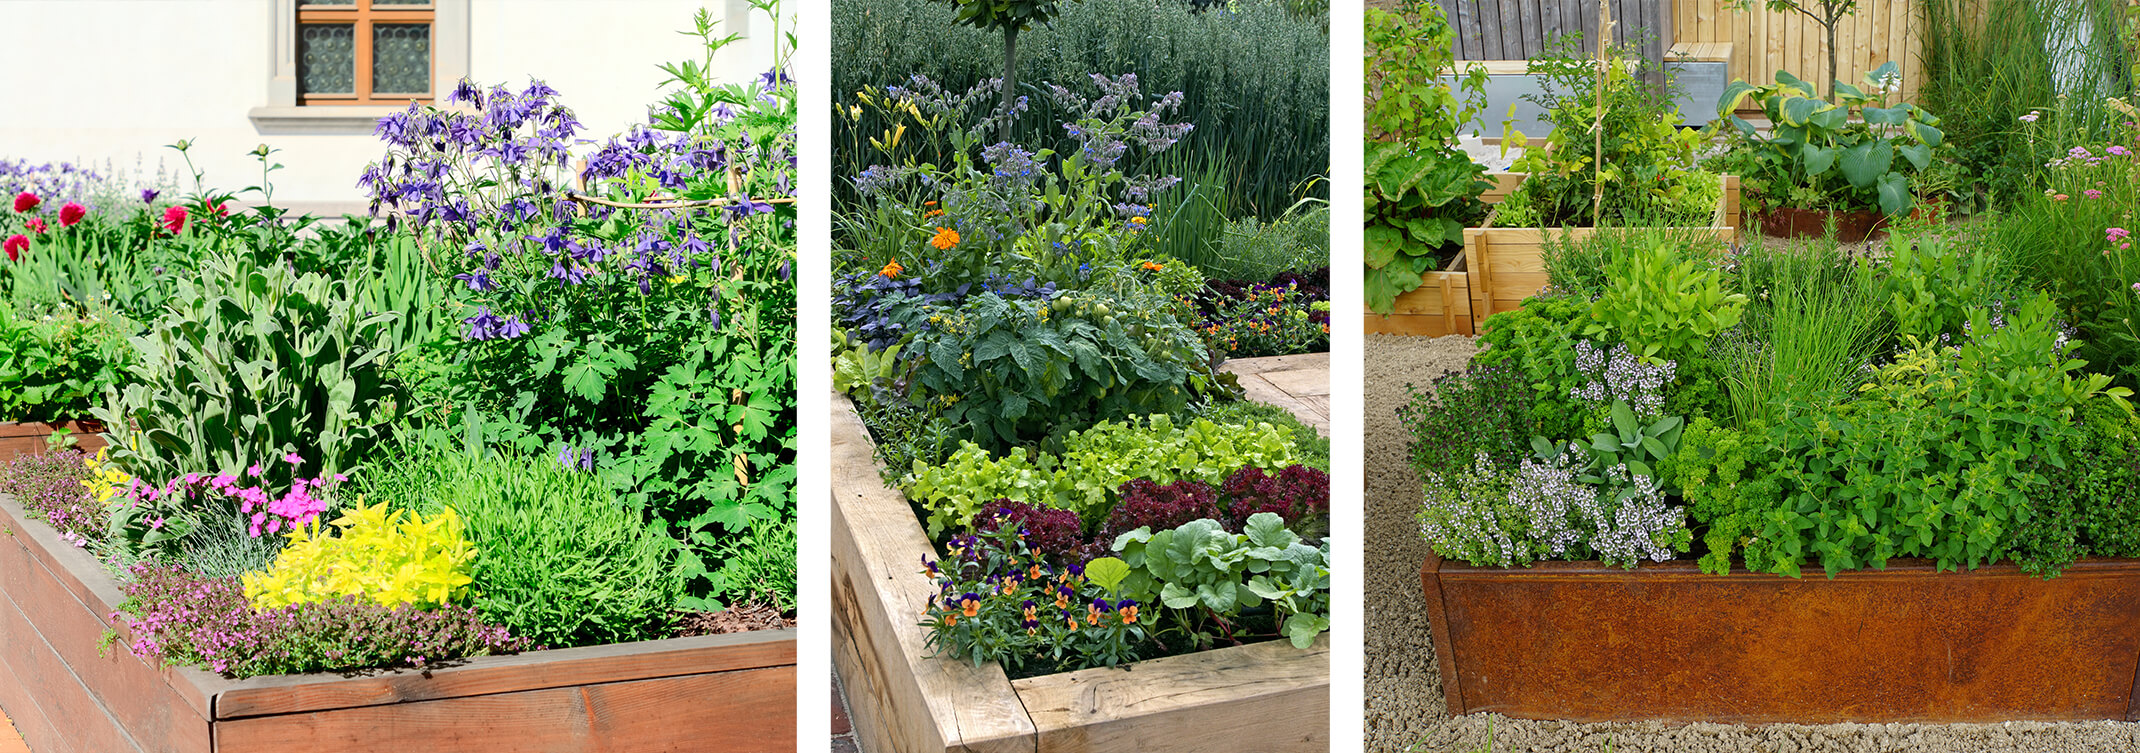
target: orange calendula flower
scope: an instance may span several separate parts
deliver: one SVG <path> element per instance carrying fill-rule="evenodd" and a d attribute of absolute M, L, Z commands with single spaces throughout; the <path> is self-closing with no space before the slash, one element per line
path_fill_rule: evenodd
<path fill-rule="evenodd" d="M 1147 224 L 1148 220 L 1146 217 L 1140 216 L 1130 217 L 1129 221 L 1134 224 L 1139 225 Z"/>
<path fill-rule="evenodd" d="M 924 206 L 934 207 L 938 205 L 938 201 L 931 200 L 924 202 Z"/>
<path fill-rule="evenodd" d="M 948 227 L 939 227 L 929 242 L 930 245 L 940 250 L 947 250 L 959 244 L 961 240 L 960 233 Z"/>
<path fill-rule="evenodd" d="M 938 209 L 931 209 L 924 214 L 925 218 L 932 218 L 945 214 L 944 210 Z"/>
<path fill-rule="evenodd" d="M 1164 266 L 1150 261 L 1147 261 L 1142 264 L 1141 269 L 1155 272 L 1164 270 Z"/>
<path fill-rule="evenodd" d="M 894 259 L 889 261 L 879 272 L 880 276 L 896 279 L 905 269 Z"/>

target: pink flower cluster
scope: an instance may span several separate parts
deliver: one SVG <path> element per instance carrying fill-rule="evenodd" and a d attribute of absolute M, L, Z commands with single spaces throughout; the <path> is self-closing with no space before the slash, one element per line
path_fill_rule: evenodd
<path fill-rule="evenodd" d="M 2131 248 L 2130 231 L 2122 227 L 2114 227 L 2106 229 L 2106 241 L 2114 245 L 2120 250 L 2127 250 Z M 2110 250 L 2106 250 L 2104 254 L 2108 254 Z"/>
<path fill-rule="evenodd" d="M 255 538 L 309 525 L 329 506 L 328 500 L 320 495 L 347 479 L 342 473 L 329 478 L 294 479 L 289 490 L 276 497 L 264 485 L 265 475 L 261 466 L 256 464 L 246 469 L 243 476 L 225 473 L 210 476 L 193 472 L 169 481 L 160 489 L 136 480 L 130 486 L 127 492 L 133 500 L 151 502 L 176 495 L 190 498 L 208 491 L 238 502 L 240 512 L 248 516 L 248 532 Z M 281 459 L 294 466 L 301 464 L 304 459 L 292 452 Z M 151 528 L 161 528 L 163 519 L 151 521 Z"/>

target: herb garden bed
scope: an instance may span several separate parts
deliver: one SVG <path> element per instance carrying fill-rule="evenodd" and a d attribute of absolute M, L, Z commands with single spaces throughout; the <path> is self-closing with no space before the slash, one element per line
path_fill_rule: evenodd
<path fill-rule="evenodd" d="M 846 681 L 857 732 L 872 751 L 1233 751 L 1249 739 L 1261 751 L 1322 751 L 1328 749 L 1329 675 L 1327 634 L 1304 652 L 1281 640 L 1136 662 L 1121 669 L 1098 668 L 1011 680 L 998 663 L 974 664 L 932 654 L 918 625 L 933 591 L 931 579 L 914 575 L 936 552 L 904 496 L 881 482 L 867 430 L 845 395 L 832 397 L 834 661 Z M 1225 735 L 1201 736 L 1182 734 L 1195 729 L 1227 731 Z"/>
<path fill-rule="evenodd" d="M 265 676 L 236 681 L 188 667 L 160 669 L 118 647 L 100 649 L 92 636 L 118 627 L 107 619 L 121 598 L 118 587 L 89 554 L 64 542 L 47 525 L 31 524 L 16 500 L 0 495 L 0 525 L 7 532 L 0 559 L 0 700 L 32 749 L 40 753 L 74 751 L 156 751 L 387 750 L 782 750 L 795 748 L 795 630 L 772 630 L 476 658 L 424 671 Z"/>
<path fill-rule="evenodd" d="M 2009 564 L 1942 573 L 1925 561 L 1893 560 L 1886 569 L 1793 579 L 1736 569 L 1726 576 L 1703 573 L 1691 562 L 1667 562 L 1625 571 L 1593 562 L 1540 562 L 1526 569 L 1478 567 L 1431 556 L 1420 573 L 1450 714 L 1489 712 L 1524 718 L 1599 721 L 1642 719 L 1739 723 L 1926 722 L 2140 719 L 2140 635 L 2132 631 L 2132 617 L 2140 606 L 2140 560 L 2100 558 L 2075 562 L 2054 580 L 2028 576 Z"/>

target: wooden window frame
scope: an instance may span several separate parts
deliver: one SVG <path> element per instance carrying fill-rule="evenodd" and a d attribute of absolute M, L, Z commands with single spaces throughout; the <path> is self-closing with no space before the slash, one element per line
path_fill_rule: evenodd
<path fill-rule="evenodd" d="M 347 24 L 353 27 L 353 94 L 330 93 L 322 94 L 303 92 L 301 80 L 296 104 L 300 106 L 359 106 L 400 105 L 412 101 L 430 104 L 436 92 L 377 94 L 372 90 L 374 76 L 374 24 L 423 24 L 427 26 L 427 88 L 435 89 L 439 62 L 438 46 L 438 3 L 434 0 L 422 5 L 397 5 L 374 8 L 374 0 L 355 0 L 354 5 L 320 5 L 298 0 L 294 26 Z"/>

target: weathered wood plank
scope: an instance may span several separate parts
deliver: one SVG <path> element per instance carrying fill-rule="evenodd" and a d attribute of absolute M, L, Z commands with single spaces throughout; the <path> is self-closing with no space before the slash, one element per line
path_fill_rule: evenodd
<path fill-rule="evenodd" d="M 1130 670 L 1099 668 L 1014 681 L 1021 699 L 1041 729 L 1040 753 L 1086 753 L 1090 751 L 1165 750 L 1174 753 L 1231 753 L 1245 749 L 1278 753 L 1329 751 L 1328 635 L 1324 635 L 1307 651 L 1276 641 L 1139 662 Z M 1218 735 L 1183 734 L 1194 729 L 1225 731 Z"/>
<path fill-rule="evenodd" d="M 29 643 L 34 637 L 16 637 L 14 625 L 26 624 L 15 605 L 0 593 L 0 646 L 6 650 L 0 650 L 0 705 L 22 739 L 37 753 L 70 753 L 74 750 L 39 703 L 28 681 L 17 676 L 14 664 L 29 664 L 29 657 L 19 655 L 31 649 Z"/>
<path fill-rule="evenodd" d="M 796 661 L 796 630 L 786 629 L 668 639 L 474 658 L 426 671 L 399 671 L 347 678 L 336 675 L 280 675 L 239 680 L 216 696 L 215 713 L 218 720 L 392 704 L 448 698 L 793 665 Z"/>
<path fill-rule="evenodd" d="M 122 644 L 105 651 L 100 636 L 112 626 L 105 621 L 117 596 L 70 590 L 69 585 L 89 591 L 61 562 L 93 563 L 86 553 L 58 539 L 48 525 L 28 523 L 16 500 L 0 495 L 0 525 L 10 533 L 0 543 L 0 587 L 25 618 L 35 617 L 34 630 L 67 674 L 100 709 L 149 750 L 207 750 L 209 695 L 195 680 L 221 681 L 203 673 L 159 668 L 131 655 Z M 1 643 L 7 651 L 15 646 Z"/>
<path fill-rule="evenodd" d="M 796 749 L 794 705 L 764 704 L 765 697 L 794 698 L 796 686 L 794 667 L 776 667 L 633 681 L 230 720 L 217 723 L 219 753 L 284 753 L 295 750 L 335 753 L 390 750 L 431 751 L 524 751 L 530 753 L 674 751 L 780 751 Z"/>
<path fill-rule="evenodd" d="M 5 608 L 0 608 L 0 646 L 4 646 L 8 665 L 24 695 L 30 696 L 53 726 L 54 737 L 32 743 L 41 746 L 65 739 L 63 746 L 87 753 L 147 753 L 155 749 L 144 746 L 154 741 L 133 739 L 69 669 L 67 664 L 11 600 Z M 81 636 L 85 640 L 95 640 L 92 634 Z"/>
<path fill-rule="evenodd" d="M 855 731 L 871 753 L 931 753 L 953 751 L 1033 753 L 1038 734 L 999 664 L 980 666 L 930 656 L 918 623 L 932 592 L 930 583 L 920 572 L 922 559 L 936 554 L 904 497 L 881 483 L 867 431 L 844 395 L 832 395 L 831 454 L 834 659 L 846 684 Z"/>

